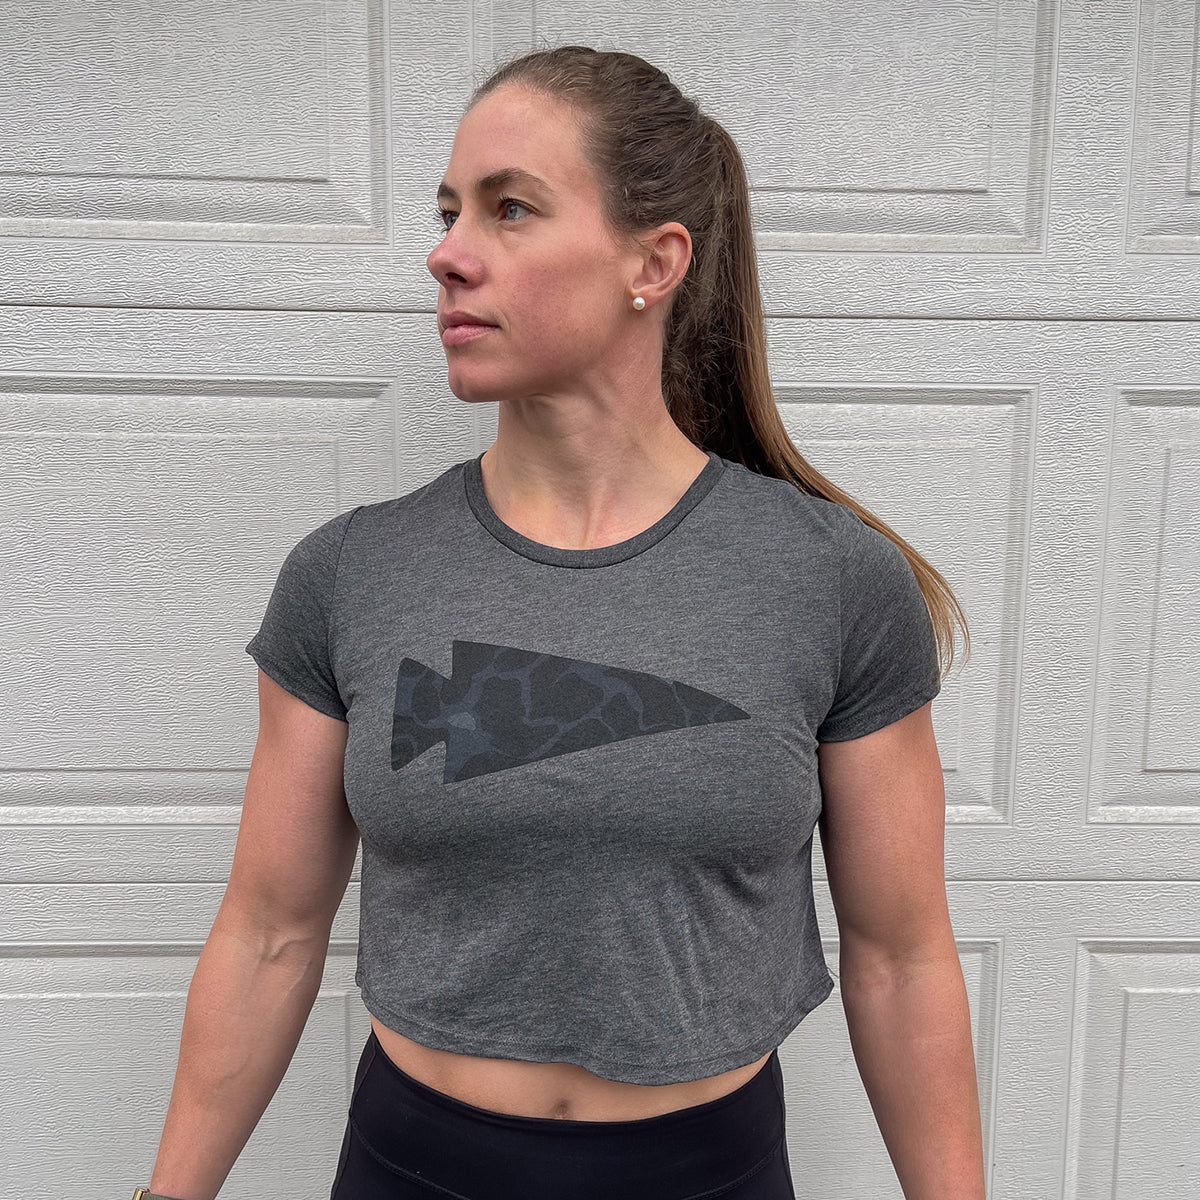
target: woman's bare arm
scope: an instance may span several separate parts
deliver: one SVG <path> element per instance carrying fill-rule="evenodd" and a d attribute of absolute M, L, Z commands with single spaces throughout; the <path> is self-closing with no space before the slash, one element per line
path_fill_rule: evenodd
<path fill-rule="evenodd" d="M 332 922 L 352 871 L 359 836 L 345 803 L 342 781 L 347 726 L 296 699 L 259 671 L 259 731 L 248 779 L 230 879 L 189 988 L 175 1080 L 150 1184 L 151 1191 L 187 1200 L 213 1200 L 283 1077 L 311 1009 L 321 981 Z"/>
<path fill-rule="evenodd" d="M 945 792 L 927 704 L 893 724 L 856 740 L 821 744 L 818 754 L 823 797 L 822 842 L 840 935 L 840 986 L 855 1058 L 878 1123 L 907 1200 L 984 1200 L 984 1178 L 979 1107 L 967 998 L 948 913 L 944 879 Z"/>

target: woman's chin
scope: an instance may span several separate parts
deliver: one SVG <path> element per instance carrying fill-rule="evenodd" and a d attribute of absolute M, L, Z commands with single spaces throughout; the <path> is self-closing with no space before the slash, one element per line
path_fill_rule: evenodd
<path fill-rule="evenodd" d="M 459 390 L 451 385 L 451 390 L 457 399 L 466 403 L 487 403 L 497 400 L 495 393 L 483 393 L 473 389 L 467 389 Z"/>
<path fill-rule="evenodd" d="M 497 383 L 478 379 L 464 378 L 462 374 L 451 372 L 448 379 L 448 384 L 453 396 L 466 403 L 482 403 L 493 402 L 507 398 L 509 390 Z"/>

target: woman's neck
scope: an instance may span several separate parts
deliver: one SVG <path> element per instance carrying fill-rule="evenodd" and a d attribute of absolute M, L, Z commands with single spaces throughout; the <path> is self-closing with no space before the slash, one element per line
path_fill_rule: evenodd
<path fill-rule="evenodd" d="M 624 407 L 555 400 L 502 401 L 497 438 L 481 459 L 483 487 L 495 515 L 516 531 L 541 544 L 568 549 L 587 549 L 627 540 L 649 527 L 672 509 L 706 464 L 708 457 L 676 427 L 660 398 L 655 402 Z"/>

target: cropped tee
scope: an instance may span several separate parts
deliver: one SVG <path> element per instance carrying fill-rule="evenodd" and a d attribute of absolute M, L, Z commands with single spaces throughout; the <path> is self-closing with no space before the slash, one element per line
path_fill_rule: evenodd
<path fill-rule="evenodd" d="M 650 1085 L 696 1080 L 748 1064 L 777 1046 L 832 989 L 815 918 L 811 872 L 812 834 L 821 808 L 817 743 L 857 738 L 899 719 L 938 693 L 938 665 L 931 621 L 913 572 L 897 547 L 846 509 L 714 455 L 669 514 L 633 538 L 607 547 L 571 551 L 535 543 L 500 521 L 485 498 L 478 458 L 457 465 L 409 495 L 345 512 L 304 537 L 287 556 L 250 653 L 264 672 L 307 704 L 349 724 L 344 776 L 347 800 L 362 837 L 360 936 L 356 978 L 368 1010 L 392 1029 L 432 1047 L 479 1056 L 575 1063 L 604 1078 Z"/>

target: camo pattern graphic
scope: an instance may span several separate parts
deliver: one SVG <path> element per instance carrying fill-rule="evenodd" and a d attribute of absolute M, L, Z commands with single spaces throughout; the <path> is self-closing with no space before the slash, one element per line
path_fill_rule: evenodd
<path fill-rule="evenodd" d="M 499 645 L 455 640 L 452 647 L 452 673 L 449 679 L 414 659 L 405 658 L 398 670 L 391 750 L 391 769 L 398 771 L 440 741 L 447 745 L 443 782 L 459 781 L 618 741 L 682 728 L 749 719 L 745 711 L 700 689 L 645 673 Z"/>

